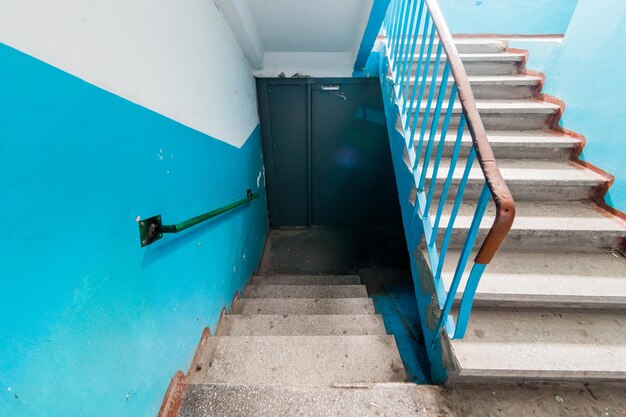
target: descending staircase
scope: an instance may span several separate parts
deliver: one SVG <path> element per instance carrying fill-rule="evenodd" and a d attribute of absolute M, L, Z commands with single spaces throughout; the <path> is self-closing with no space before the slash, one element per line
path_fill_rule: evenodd
<path fill-rule="evenodd" d="M 324 276 L 274 275 L 254 277 L 241 298 L 234 303 L 230 314 L 222 317 L 215 336 L 207 339 L 191 367 L 183 403 L 178 413 L 179 417 L 220 416 L 306 416 L 333 415 L 362 417 L 368 415 L 425 416 L 418 385 L 405 383 L 406 374 L 393 336 L 387 334 L 381 316 L 375 313 L 374 306 L 358 276 Z"/>
<path fill-rule="evenodd" d="M 626 222 L 596 203 L 610 185 L 611 178 L 576 161 L 584 142 L 573 134 L 567 134 L 556 125 L 562 111 L 561 107 L 541 95 L 542 78 L 525 71 L 525 53 L 507 51 L 507 42 L 492 39 L 484 40 L 469 38 L 456 41 L 470 80 L 478 108 L 502 174 L 516 202 L 516 219 L 499 252 L 487 268 L 478 288 L 466 336 L 460 340 L 444 340 L 449 377 L 448 382 L 539 379 L 577 381 L 604 380 L 626 380 L 626 260 L 622 252 L 626 234 Z M 456 221 L 442 278 L 449 289 L 465 235 L 470 226 L 478 190 L 484 179 L 476 161 L 471 171 L 464 201 Z M 491 204 L 480 225 L 478 241 L 483 241 L 493 221 L 494 208 Z M 446 137 L 442 166 L 446 167 L 455 137 L 456 129 Z M 472 141 L 467 132 L 463 139 L 463 152 L 467 153 Z M 442 230 L 448 221 L 449 206 L 444 212 Z M 462 173 L 462 165 L 455 173 L 456 185 Z M 444 167 L 437 177 L 442 178 L 448 173 Z M 463 294 L 462 285 L 456 299 L 458 304 Z"/>

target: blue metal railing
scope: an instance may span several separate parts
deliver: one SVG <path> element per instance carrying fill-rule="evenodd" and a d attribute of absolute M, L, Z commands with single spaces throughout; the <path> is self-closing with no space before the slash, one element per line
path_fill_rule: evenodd
<path fill-rule="evenodd" d="M 399 127 L 405 139 L 405 158 L 413 177 L 414 210 L 409 233 L 415 246 L 423 242 L 432 273 L 440 310 L 436 334 L 445 328 L 450 338 L 463 338 L 467 327 L 476 289 L 486 266 L 492 259 L 512 225 L 515 209 L 512 197 L 499 171 L 474 99 L 464 67 L 436 0 L 391 0 L 383 26 L 385 34 L 385 55 L 388 66 L 387 79 L 393 83 L 393 93 L 400 118 Z M 485 180 L 480 187 L 471 223 L 465 235 L 461 252 L 447 291 L 442 279 L 443 266 L 455 231 L 454 225 L 468 191 L 469 174 L 476 159 Z M 495 218 L 475 257 L 466 281 L 456 320 L 450 314 L 479 233 L 479 227 L 490 200 L 494 201 L 496 209 Z M 454 140 L 447 164 L 447 174 L 442 174 L 444 150 L 449 133 L 453 134 Z M 461 155 L 462 139 L 467 132 L 471 136 L 472 144 L 466 157 Z M 461 178 L 454 174 L 464 162 Z M 444 178 L 443 185 L 438 183 L 439 177 Z M 456 185 L 456 196 L 451 192 Z"/>

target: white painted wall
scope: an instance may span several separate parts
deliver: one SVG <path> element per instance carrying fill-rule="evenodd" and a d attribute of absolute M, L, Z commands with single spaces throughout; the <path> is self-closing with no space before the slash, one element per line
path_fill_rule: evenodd
<path fill-rule="evenodd" d="M 228 22 L 230 27 L 234 34 L 236 39 L 248 61 L 253 69 L 260 69 L 263 67 L 264 49 L 256 23 L 246 0 L 214 0 L 224 18 Z"/>
<path fill-rule="evenodd" d="M 258 123 L 255 84 L 250 67 L 228 26 L 212 0 L 112 0 L 100 1 L 78 0 L 0 0 L 0 42 L 26 53 L 106 90 L 232 145 L 240 147 Z"/>

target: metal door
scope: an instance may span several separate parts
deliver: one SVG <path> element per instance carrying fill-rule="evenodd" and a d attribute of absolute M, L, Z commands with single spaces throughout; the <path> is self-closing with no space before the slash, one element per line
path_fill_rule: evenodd
<path fill-rule="evenodd" d="M 358 78 L 342 79 L 308 79 L 258 79 L 258 90 L 264 153 L 268 185 L 268 199 L 271 227 L 359 226 L 400 225 L 400 217 L 381 94 L 378 80 Z"/>

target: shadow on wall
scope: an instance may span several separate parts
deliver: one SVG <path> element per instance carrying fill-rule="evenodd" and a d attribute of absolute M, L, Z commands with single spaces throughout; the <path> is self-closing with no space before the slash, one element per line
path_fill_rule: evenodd
<path fill-rule="evenodd" d="M 6 46 L 0 44 L 0 176 L 9 193 L 0 206 L 0 275 L 2 282 L 0 334 L 0 410 L 9 416 L 120 417 L 155 416 L 171 377 L 178 368 L 186 369 L 205 325 L 216 326 L 222 306 L 228 305 L 258 265 L 267 231 L 266 205 L 263 188 L 261 148 L 258 125 L 240 150 L 102 90 Z M 175 236 L 169 236 L 142 250 L 135 218 L 162 214 L 167 221 L 177 222 L 241 198 L 249 187 L 257 192 L 259 183 L 263 197 L 207 224 Z"/>
<path fill-rule="evenodd" d="M 580 158 L 616 176 L 615 182 L 606 196 L 606 203 L 626 213 L 626 163 L 624 165 L 626 121 L 624 117 L 624 93 L 626 89 L 626 78 L 622 75 L 626 62 L 626 49 L 617 45 L 622 45 L 626 36 L 626 3 L 620 0 L 606 1 L 601 9 L 596 2 L 589 0 L 580 0 L 557 56 L 547 75 L 547 83 L 543 91 L 564 100 L 566 107 L 561 123 L 565 128 L 583 134 L 588 140 Z"/>
<path fill-rule="evenodd" d="M 566 31 L 577 4 L 579 0 L 442 0 L 438 1 L 452 34 L 516 34 L 531 35 L 562 34 Z"/>

